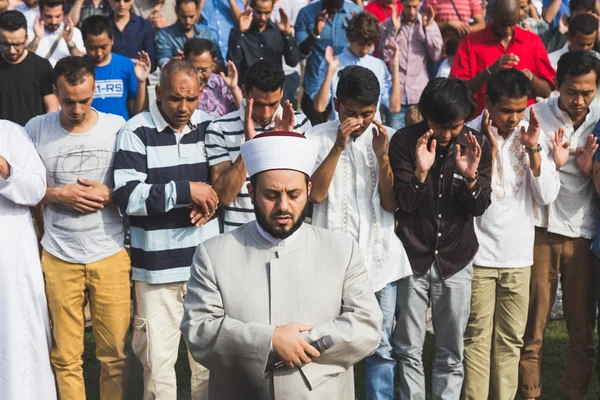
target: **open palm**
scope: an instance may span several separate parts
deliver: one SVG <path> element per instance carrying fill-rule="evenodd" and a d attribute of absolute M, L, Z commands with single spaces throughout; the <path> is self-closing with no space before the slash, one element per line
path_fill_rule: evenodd
<path fill-rule="evenodd" d="M 481 158 L 481 148 L 475 136 L 471 133 L 469 133 L 467 139 L 467 143 L 463 151 L 460 145 L 456 145 L 456 161 L 455 159 L 456 167 L 462 176 L 472 177 L 476 174 Z"/>

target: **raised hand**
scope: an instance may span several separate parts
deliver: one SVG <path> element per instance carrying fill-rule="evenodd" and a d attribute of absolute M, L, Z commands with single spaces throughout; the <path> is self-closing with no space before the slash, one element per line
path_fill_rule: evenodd
<path fill-rule="evenodd" d="M 401 27 L 401 21 L 400 12 L 397 5 L 393 3 L 392 8 L 392 12 L 391 21 L 393 26 L 395 30 L 395 32 L 397 35 Z"/>
<path fill-rule="evenodd" d="M 540 123 L 538 117 L 533 108 L 531 108 L 529 125 L 527 130 L 523 127 L 521 127 L 521 144 L 530 149 L 537 148 L 539 143 L 540 127 Z"/>
<path fill-rule="evenodd" d="M 248 31 L 251 25 L 253 18 L 253 9 L 248 7 L 240 17 L 239 24 L 239 28 L 241 32 L 245 32 Z"/>
<path fill-rule="evenodd" d="M 467 36 L 471 31 L 471 29 L 469 25 L 459 20 L 452 20 L 448 21 L 449 26 L 455 29 L 461 37 Z"/>
<path fill-rule="evenodd" d="M 374 119 L 373 122 L 377 128 L 372 129 L 373 134 L 373 138 L 372 143 L 373 150 L 379 160 L 384 159 L 388 154 L 389 141 L 389 137 L 385 127 L 382 123 Z"/>
<path fill-rule="evenodd" d="M 62 35 L 64 39 L 67 44 L 71 43 L 73 38 L 74 25 L 75 25 L 71 17 L 69 16 L 68 15 L 63 31 Z"/>
<path fill-rule="evenodd" d="M 401 53 L 399 48 L 395 40 L 390 40 L 388 44 L 389 44 L 389 48 L 392 53 L 392 55 L 390 69 L 392 71 L 399 69 L 400 63 L 400 59 Z"/>
<path fill-rule="evenodd" d="M 431 6 L 427 6 L 424 10 L 422 17 L 423 25 L 425 27 L 431 24 L 435 19 L 435 12 L 433 8 Z"/>
<path fill-rule="evenodd" d="M 564 35 L 565 34 L 568 32 L 568 24 L 569 26 L 568 18 L 567 14 L 562 14 L 558 22 L 558 29 L 560 33 Z"/>
<path fill-rule="evenodd" d="M 288 35 L 292 33 L 293 31 L 293 26 L 292 28 L 291 22 L 287 14 L 284 9 L 285 8 L 281 8 L 279 9 L 280 15 L 280 19 L 278 23 L 277 24 L 278 28 L 285 34 Z"/>
<path fill-rule="evenodd" d="M 562 127 L 554 132 L 554 138 L 551 139 L 553 156 L 556 166 L 557 170 L 564 166 L 568 160 L 569 154 L 569 147 L 570 143 L 568 140 L 563 143 L 564 137 L 564 129 Z"/>
<path fill-rule="evenodd" d="M 328 46 L 325 53 L 325 59 L 327 63 L 329 71 L 330 70 L 337 71 L 340 65 L 340 60 L 334 54 L 332 46 Z"/>
<path fill-rule="evenodd" d="M 314 26 L 314 32 L 312 32 L 316 35 L 320 35 L 325 26 L 326 22 L 329 17 L 328 12 L 324 9 L 316 16 Z"/>
<path fill-rule="evenodd" d="M 436 155 L 436 139 L 432 140 L 428 148 L 428 142 L 434 131 L 430 129 L 422 136 L 417 141 L 415 153 L 416 157 L 417 169 L 415 173 L 418 179 L 423 183 L 425 182 L 428 172 L 434 164 Z"/>
<path fill-rule="evenodd" d="M 482 153 L 481 148 L 475 136 L 469 132 L 467 136 L 467 143 L 464 150 L 462 150 L 460 145 L 456 144 L 456 167 L 461 175 L 470 178 L 474 177 L 478 169 Z"/>
<path fill-rule="evenodd" d="M 169 24 L 164 14 L 160 9 L 162 5 L 162 3 L 155 7 L 148 18 L 151 23 L 155 29 L 160 29 L 168 26 Z"/>
<path fill-rule="evenodd" d="M 576 153 L 576 162 L 579 169 L 587 175 L 591 177 L 592 175 L 592 171 L 594 156 L 599 146 L 597 142 L 597 138 L 593 134 L 589 134 L 586 139 L 583 149 L 577 146 Z"/>
<path fill-rule="evenodd" d="M 144 51 L 140 51 L 142 52 L 138 52 L 139 59 L 134 60 L 134 71 L 136 78 L 139 82 L 145 82 L 150 74 L 151 66 L 151 61 L 149 55 Z"/>
<path fill-rule="evenodd" d="M 489 67 L 492 73 L 495 73 L 502 69 L 509 68 L 513 68 L 517 66 L 520 60 L 518 56 L 512 53 L 508 53 L 510 54 L 505 54 L 498 58 L 496 62 Z"/>
<path fill-rule="evenodd" d="M 233 61 L 229 60 L 231 61 L 228 61 L 226 66 L 227 70 L 227 75 L 224 74 L 224 72 L 221 72 L 220 75 L 228 88 L 231 90 L 233 88 L 237 87 L 238 83 L 238 72 L 236 67 Z"/>
<path fill-rule="evenodd" d="M 334 146 L 338 148 L 343 151 L 345 149 L 349 139 L 353 132 L 359 129 L 361 126 L 357 118 L 348 118 L 338 127 L 336 139 Z"/>
<path fill-rule="evenodd" d="M 253 102 L 253 98 L 248 98 L 246 101 L 245 117 L 244 122 L 244 132 L 246 141 L 253 139 L 256 134 L 255 128 L 254 126 L 254 122 L 252 118 Z"/>
<path fill-rule="evenodd" d="M 313 347 L 303 339 L 301 333 L 313 329 L 310 325 L 291 323 L 291 324 L 276 327 L 272 336 L 272 341 L 273 351 L 278 358 L 289 368 L 299 367 L 309 363 L 315 358 L 319 357 L 320 353 Z"/>
<path fill-rule="evenodd" d="M 498 142 L 495 136 L 492 131 L 492 121 L 490 118 L 489 111 L 486 109 L 483 114 L 480 127 L 480 133 L 484 134 L 487 138 L 490 143 L 490 148 L 492 155 L 495 155 L 498 150 Z"/>
<path fill-rule="evenodd" d="M 38 13 L 35 17 L 34 27 L 33 25 L 35 37 L 39 38 L 41 39 L 45 34 L 45 24 L 43 20 L 41 18 L 40 14 Z"/>
<path fill-rule="evenodd" d="M 294 112 L 293 107 L 289 100 L 286 100 L 282 107 L 283 111 L 281 117 L 277 114 L 275 115 L 274 120 L 274 131 L 287 132 L 293 132 L 295 124 L 295 116 Z"/>

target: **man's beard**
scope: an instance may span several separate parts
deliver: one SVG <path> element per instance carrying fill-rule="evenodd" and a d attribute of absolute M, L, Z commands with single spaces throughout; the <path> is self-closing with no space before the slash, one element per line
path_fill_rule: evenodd
<path fill-rule="evenodd" d="M 306 217 L 308 210 L 308 200 L 296 222 L 288 229 L 276 229 L 269 224 L 266 214 L 254 203 L 254 208 L 256 219 L 258 223 L 263 230 L 269 234 L 274 238 L 283 240 L 289 237 L 298 230 L 303 223 Z M 274 218 L 281 216 L 289 216 L 293 220 L 294 218 L 294 214 L 287 212 L 283 212 L 274 214 Z"/>

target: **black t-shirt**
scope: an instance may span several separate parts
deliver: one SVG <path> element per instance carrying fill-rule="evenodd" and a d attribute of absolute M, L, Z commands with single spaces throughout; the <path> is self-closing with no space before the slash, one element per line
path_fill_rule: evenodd
<path fill-rule="evenodd" d="M 53 70 L 50 62 L 34 53 L 30 52 L 20 64 L 10 64 L 0 55 L 0 119 L 6 119 L 23 126 L 32 118 L 45 113 L 43 102 L 43 97 L 52 93 L 52 76 Z"/>

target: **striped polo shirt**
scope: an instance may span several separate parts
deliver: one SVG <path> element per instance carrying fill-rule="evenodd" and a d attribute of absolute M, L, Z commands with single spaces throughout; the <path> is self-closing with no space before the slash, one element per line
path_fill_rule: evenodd
<path fill-rule="evenodd" d="M 219 233 L 218 220 L 214 218 L 198 229 L 191 224 L 189 206 L 192 202 L 189 182 L 210 182 L 210 177 L 204 138 L 211 117 L 197 109 L 188 124 L 181 133 L 170 127 L 161 114 L 156 103 L 152 103 L 149 111 L 136 115 L 125 124 L 119 133 L 114 168 L 115 189 L 114 198 L 121 211 L 129 216 L 131 235 L 131 255 L 133 280 L 156 284 L 187 281 L 190 275 L 190 268 L 196 247 L 199 243 Z"/>
<path fill-rule="evenodd" d="M 234 163 L 240 153 L 240 146 L 245 142 L 244 129 L 245 105 L 245 99 L 241 105 L 240 109 L 212 122 L 209 126 L 206 133 L 206 147 L 209 167 L 225 162 Z M 230 205 L 224 207 L 224 231 L 228 232 L 246 223 L 255 219 L 254 209 L 245 183 L 236 197 Z M 305 115 L 299 112 L 295 112 L 295 123 L 294 132 L 303 133 L 311 127 L 311 123 Z M 265 128 L 254 122 L 256 132 L 260 133 L 273 131 L 274 127 L 274 118 Z M 280 105 L 275 114 L 280 116 L 283 110 Z M 246 182 L 251 181 L 247 175 Z"/>
<path fill-rule="evenodd" d="M 468 24 L 474 15 L 478 15 L 482 14 L 482 9 L 479 0 L 425 0 L 423 6 L 426 7 L 431 6 L 435 13 L 435 19 L 439 22 L 445 22 L 451 20 L 460 20 L 463 22 Z"/>

